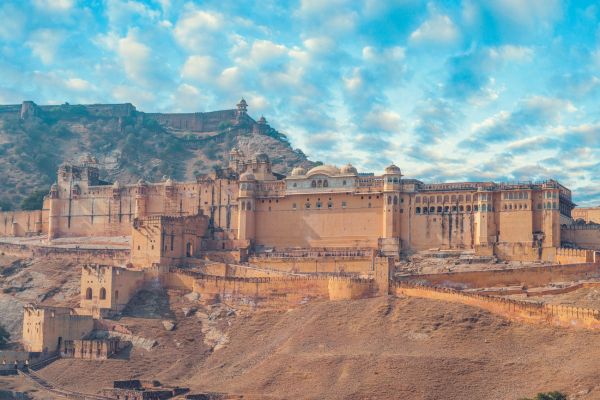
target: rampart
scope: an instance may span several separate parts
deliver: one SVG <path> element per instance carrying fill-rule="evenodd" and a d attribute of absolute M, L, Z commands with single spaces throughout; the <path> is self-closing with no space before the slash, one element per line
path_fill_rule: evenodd
<path fill-rule="evenodd" d="M 557 305 L 553 305 L 520 301 L 471 293 L 467 293 L 452 289 L 414 285 L 401 282 L 393 284 L 396 295 L 430 299 L 463 304 L 480 308 L 505 317 L 511 320 L 533 323 L 544 323 L 558 326 L 594 329 L 600 329 L 600 311 L 592 309 Z"/>
<path fill-rule="evenodd" d="M 508 269 L 500 269 L 481 271 L 454 272 L 446 273 L 403 276 L 397 279 L 406 282 L 426 282 L 430 285 L 467 288 L 478 288 L 504 286 L 524 286 L 529 287 L 544 286 L 552 282 L 577 281 L 600 277 L 600 265 L 595 263 L 581 263 L 583 264 L 542 266 Z"/>
<path fill-rule="evenodd" d="M 126 265 L 129 261 L 130 249 L 111 249 L 107 248 L 94 249 L 66 248 L 46 246 L 33 246 L 21 244 L 4 243 L 0 243 L 0 253 L 21 257 L 42 257 L 50 259 L 63 259 L 67 258 L 72 261 L 79 263 L 92 263 L 106 265 Z"/>
<path fill-rule="evenodd" d="M 374 265 L 380 258 L 372 255 L 357 251 L 356 255 L 352 254 L 342 255 L 321 255 L 309 253 L 305 256 L 288 256 L 284 255 L 264 257 L 250 257 L 249 264 L 258 268 L 277 270 L 288 272 L 303 273 L 352 273 L 356 274 L 367 273 L 374 270 Z"/>
<path fill-rule="evenodd" d="M 203 300 L 208 301 L 220 300 L 226 301 L 250 299 L 256 302 L 268 300 L 288 304 L 297 304 L 306 298 L 316 298 L 336 300 L 369 297 L 375 295 L 377 288 L 373 280 L 336 276 L 299 276 L 246 278 L 214 276 L 206 275 L 199 273 L 173 268 L 159 276 L 163 287 L 198 292 Z"/>
<path fill-rule="evenodd" d="M 0 236 L 10 236 L 14 237 L 19 236 L 28 236 L 42 233 L 43 229 L 43 225 L 42 210 L 35 210 L 31 211 L 8 211 L 0 212 Z"/>
<path fill-rule="evenodd" d="M 600 262 L 600 258 L 597 252 L 592 250 L 580 249 L 557 248 L 555 261 L 559 264 L 568 264 L 591 263 Z"/>
<path fill-rule="evenodd" d="M 561 241 L 566 244 L 567 243 L 574 246 L 587 249 L 600 250 L 600 225 L 592 224 L 587 225 L 563 225 L 561 228 Z"/>

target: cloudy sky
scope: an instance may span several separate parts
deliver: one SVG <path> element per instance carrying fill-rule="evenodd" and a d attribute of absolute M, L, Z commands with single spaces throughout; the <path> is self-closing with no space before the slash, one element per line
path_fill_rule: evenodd
<path fill-rule="evenodd" d="M 144 111 L 205 111 L 230 108 L 244 95 L 254 118 L 264 114 L 273 126 L 288 135 L 294 147 L 302 148 L 311 159 L 338 164 L 350 161 L 363 170 L 379 172 L 393 160 L 407 176 L 429 181 L 488 180 L 503 181 L 557 179 L 572 188 L 579 205 L 600 204 L 600 108 L 600 8 L 595 1 L 517 0 L 444 1 L 390 0 L 211 1 L 43 0 L 2 0 L 0 10 L 0 103 L 18 103 L 27 98 L 41 104 L 131 102 Z"/>

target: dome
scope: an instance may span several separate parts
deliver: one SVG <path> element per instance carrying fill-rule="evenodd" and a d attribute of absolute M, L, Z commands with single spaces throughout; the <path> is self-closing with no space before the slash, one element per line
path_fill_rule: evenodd
<path fill-rule="evenodd" d="M 306 175 L 309 176 L 317 174 L 323 174 L 329 176 L 333 176 L 338 175 L 340 174 L 340 170 L 336 167 L 333 165 L 320 165 L 310 169 Z"/>
<path fill-rule="evenodd" d="M 267 124 L 266 118 L 263 116 L 261 116 L 257 123 L 262 125 Z"/>
<path fill-rule="evenodd" d="M 166 186 L 173 186 L 173 180 L 172 182 L 171 178 L 168 178 L 165 183 Z"/>
<path fill-rule="evenodd" d="M 249 171 L 245 172 L 240 176 L 240 181 L 255 181 L 256 179 L 253 173 Z"/>
<path fill-rule="evenodd" d="M 358 174 L 358 172 L 356 168 L 349 163 L 346 165 L 342 166 L 340 170 L 341 174 L 347 174 L 345 175 L 354 174 Z"/>
<path fill-rule="evenodd" d="M 255 158 L 257 162 L 269 162 L 269 157 L 264 153 L 260 152 L 255 154 Z"/>
<path fill-rule="evenodd" d="M 57 183 L 53 183 L 51 186 L 50 190 L 53 191 L 58 190 L 58 186 Z"/>
<path fill-rule="evenodd" d="M 144 179 L 139 179 L 137 183 L 139 185 L 146 185 L 146 183 Z"/>
<path fill-rule="evenodd" d="M 303 168 L 299 166 L 294 168 L 293 169 L 291 172 L 291 176 L 301 176 L 306 175 L 306 170 Z"/>
<path fill-rule="evenodd" d="M 391 164 L 391 165 L 385 168 L 385 173 L 388 174 L 400 174 L 401 172 L 400 168 L 393 164 Z"/>
<path fill-rule="evenodd" d="M 112 186 L 114 190 L 115 189 L 120 189 L 121 187 L 120 183 L 117 181 L 115 181 Z"/>

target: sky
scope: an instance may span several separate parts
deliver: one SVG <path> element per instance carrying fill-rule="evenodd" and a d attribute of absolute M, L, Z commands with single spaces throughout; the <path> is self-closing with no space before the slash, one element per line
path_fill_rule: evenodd
<path fill-rule="evenodd" d="M 502 182 L 556 179 L 573 190 L 575 202 L 581 205 L 600 205 L 600 43 L 600 4 L 594 1 L 523 0 L 437 1 L 396 0 L 194 1 L 163 0 L 149 1 L 117 0 L 1 0 L 0 13 L 0 104 L 16 104 L 29 99 L 39 104 L 132 102 L 139 110 L 150 112 L 197 112 L 233 108 L 242 96 L 248 101 L 250 116 L 265 116 L 272 126 L 288 136 L 293 147 L 302 149 L 311 159 L 339 165 L 351 162 L 362 171 L 379 173 L 392 162 L 398 165 L 406 177 L 431 182 L 476 180 Z"/>

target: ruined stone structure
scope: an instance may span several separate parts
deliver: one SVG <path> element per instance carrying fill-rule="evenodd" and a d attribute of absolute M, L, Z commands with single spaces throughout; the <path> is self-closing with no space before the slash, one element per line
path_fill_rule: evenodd
<path fill-rule="evenodd" d="M 52 307 L 31 305 L 24 308 L 23 334 L 22 340 L 26 350 L 32 352 L 57 352 L 62 346 L 64 341 L 69 340 L 79 339 L 91 332 L 93 328 L 93 318 L 89 315 L 79 315 L 75 309 L 64 307 Z"/>
<path fill-rule="evenodd" d="M 73 358 L 91 360 L 106 360 L 118 352 L 121 348 L 119 338 L 110 338 L 106 339 L 88 339 L 66 340 L 61 349 L 61 357 L 66 358 Z"/>
<path fill-rule="evenodd" d="M 80 307 L 95 316 L 100 315 L 102 309 L 115 312 L 121 311 L 144 284 L 144 275 L 143 271 L 103 265 L 91 264 L 93 265 L 83 265 L 81 273 L 81 298 Z"/>

